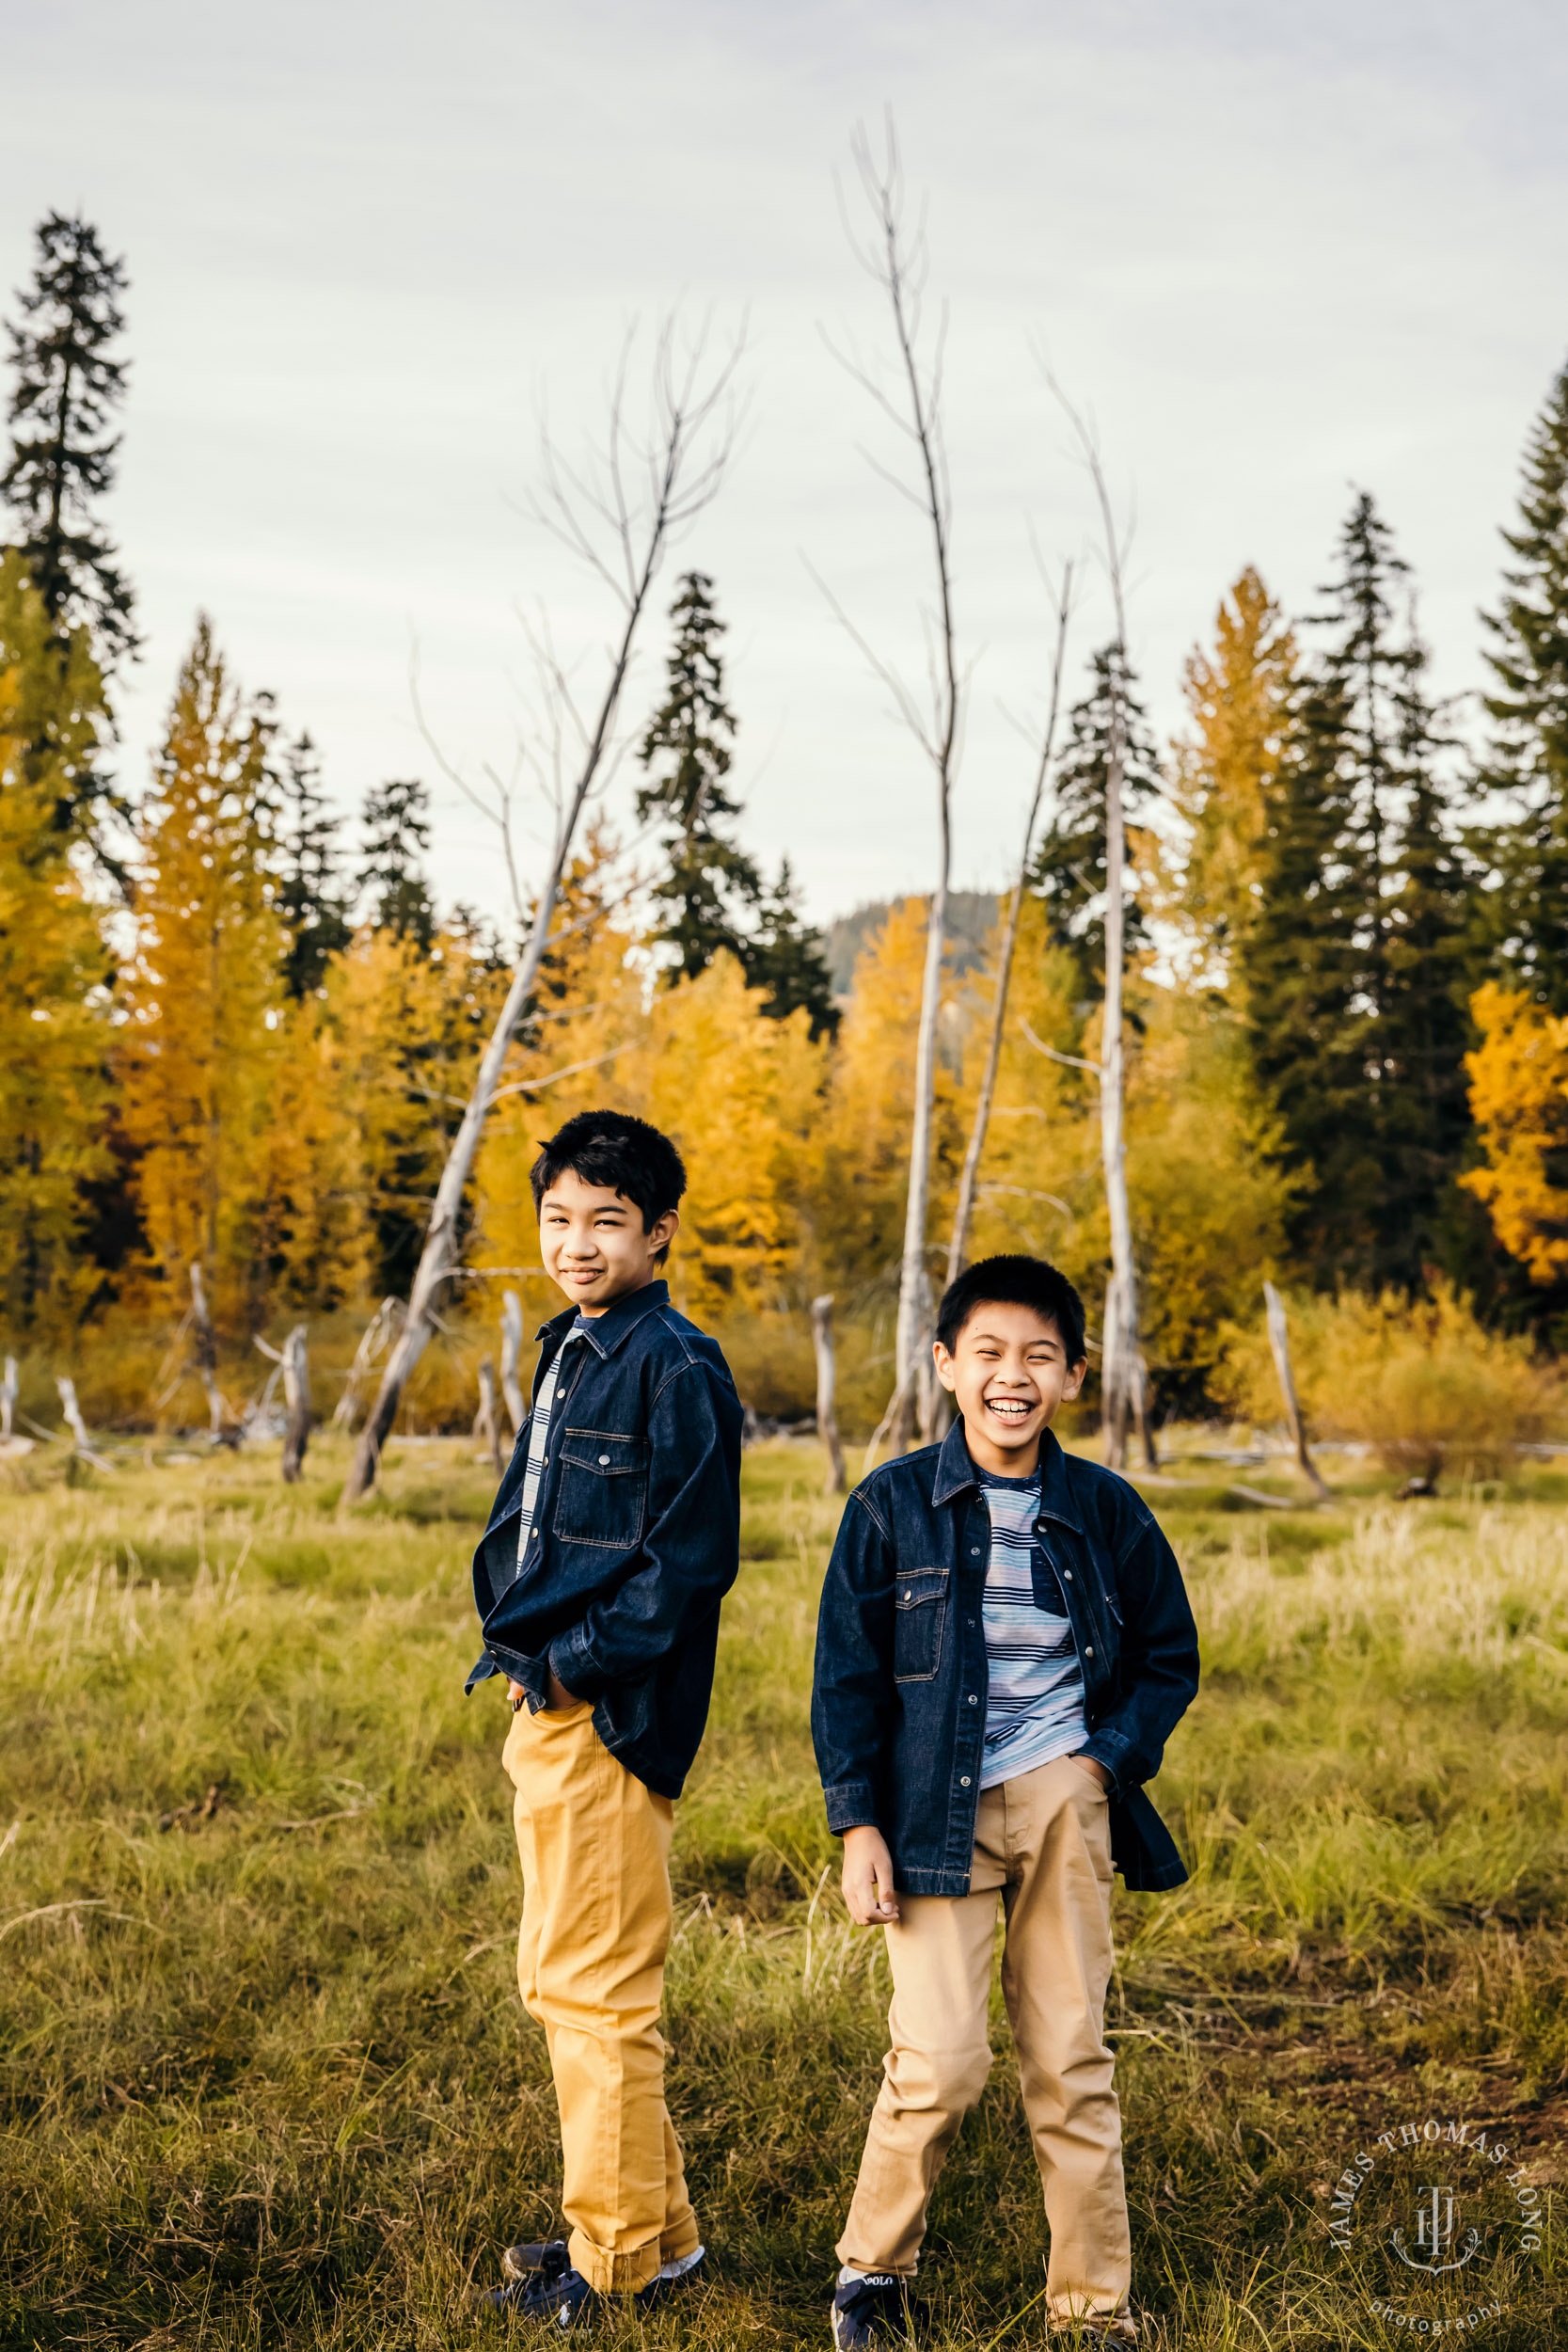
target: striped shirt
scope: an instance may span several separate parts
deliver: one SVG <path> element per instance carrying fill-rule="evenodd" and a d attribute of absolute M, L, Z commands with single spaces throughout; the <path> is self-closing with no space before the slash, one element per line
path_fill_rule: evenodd
<path fill-rule="evenodd" d="M 989 1788 L 1083 1747 L 1086 1735 L 1082 1676 L 1072 1632 L 1053 1578 L 1047 1580 L 1053 1605 L 1042 1606 L 1034 1594 L 1035 1523 L 1041 1497 L 1040 1479 L 1004 1479 L 982 1473 L 980 1482 L 991 1523 L 990 1548 L 982 1619 L 990 1671 L 981 1788 Z"/>
<path fill-rule="evenodd" d="M 529 1450 L 521 1489 L 516 1554 L 516 1575 L 522 1575 L 524 1567 L 524 1555 L 530 1540 L 546 1454 L 549 1424 L 568 1348 L 583 1337 L 584 1327 L 580 1316 L 567 1331 L 541 1384 L 534 1405 L 530 1424 Z"/>

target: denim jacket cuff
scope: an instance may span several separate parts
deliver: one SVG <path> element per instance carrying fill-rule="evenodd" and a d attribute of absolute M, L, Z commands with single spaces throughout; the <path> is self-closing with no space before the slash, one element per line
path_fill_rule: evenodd
<path fill-rule="evenodd" d="M 1125 1736 L 1109 1726 L 1101 1726 L 1087 1738 L 1079 1753 L 1101 1764 L 1110 1776 L 1111 1794 L 1123 1795 L 1127 1785 L 1136 1785 L 1143 1775 L 1136 1771 L 1137 1758 L 1132 1744 Z"/>
<path fill-rule="evenodd" d="M 480 1658 L 469 1672 L 465 1687 L 465 1696 L 469 1695 L 480 1683 L 499 1675 L 501 1670 L 486 1650 Z"/>
<path fill-rule="evenodd" d="M 542 1659 L 511 1650 L 502 1645 L 492 1642 L 486 1644 L 486 1654 L 492 1673 L 503 1674 L 522 1687 L 528 1695 L 531 1708 L 542 1705 L 547 1700 L 547 1677 L 546 1661 Z M 476 1671 L 470 1678 L 470 1689 L 475 1680 L 484 1678 Z"/>
<path fill-rule="evenodd" d="M 875 1795 L 870 1781 L 852 1781 L 835 1784 L 824 1790 L 830 1830 L 836 1836 L 856 1826 L 879 1826 Z"/>
<path fill-rule="evenodd" d="M 583 1626 L 579 1624 L 560 1635 L 550 1644 L 546 1663 L 560 1682 L 577 1700 L 597 1700 L 608 1688 L 608 1679 L 593 1660 Z"/>

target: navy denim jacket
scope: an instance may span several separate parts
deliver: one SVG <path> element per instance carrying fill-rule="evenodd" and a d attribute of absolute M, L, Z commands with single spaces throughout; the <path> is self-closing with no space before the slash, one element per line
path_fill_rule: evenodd
<path fill-rule="evenodd" d="M 981 1604 L 991 1546 L 989 1515 L 959 1421 L 942 1442 L 881 1466 L 853 1492 L 845 1512 L 821 1597 L 812 1710 L 813 1733 L 832 1830 L 874 1823 L 888 1840 L 897 1887 L 912 1894 L 956 1896 L 969 1891 L 989 1684 Z M 1114 1472 L 1064 1452 L 1049 1430 L 1043 1433 L 1035 1570 L 1037 1598 L 1069 1616 L 1082 1669 L 1088 1735 L 1082 1749 L 1110 1773 L 1113 1859 L 1130 1889 L 1153 1890 L 1178 1885 L 1187 1875 L 1174 1842 L 1141 1786 L 1158 1772 L 1164 1743 L 1198 1687 L 1197 1636 L 1176 1558 L 1138 1494 Z"/>
<path fill-rule="evenodd" d="M 646 1787 L 676 1798 L 703 1737 L 711 1692 L 720 1604 L 737 1574 L 741 1407 L 720 1347 L 670 1305 L 667 1283 L 658 1279 L 617 1301 L 573 1343 L 556 1398 L 525 1572 L 516 1575 L 517 1519 L 528 1452 L 526 1422 L 473 1561 L 474 1596 L 483 1627 L 484 1651 L 467 1687 L 501 1671 L 522 1685 L 535 1708 L 547 1701 L 549 1669 L 577 1697 L 594 1701 L 594 1722 L 604 1743 Z M 577 1312 L 570 1308 L 543 1326 L 534 1395 Z"/>

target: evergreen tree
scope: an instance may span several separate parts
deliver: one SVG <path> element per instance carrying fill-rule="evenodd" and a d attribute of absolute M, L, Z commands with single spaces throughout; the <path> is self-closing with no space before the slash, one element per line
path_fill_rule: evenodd
<path fill-rule="evenodd" d="M 126 364 L 108 356 L 108 347 L 124 325 L 119 302 L 127 283 L 123 262 L 107 257 L 95 228 L 81 218 L 50 213 L 38 227 L 35 280 L 20 296 L 22 323 L 8 326 L 16 379 L 8 406 L 13 446 L 0 492 L 23 521 L 21 545 L 31 580 L 57 629 L 88 626 L 102 667 L 135 650 L 132 592 L 117 563 L 112 541 L 93 517 L 92 502 L 112 488 L 120 436 L 108 428 L 125 389 Z"/>
<path fill-rule="evenodd" d="M 1291 1237 L 1316 1280 L 1420 1288 L 1426 1267 L 1447 1255 L 1456 1174 L 1467 1129 L 1464 1078 L 1465 878 L 1444 820 L 1436 720 L 1423 685 L 1427 655 L 1414 629 L 1396 630 L 1394 600 L 1409 574 L 1370 497 L 1359 494 L 1339 537 L 1340 570 L 1313 626 L 1329 632 L 1327 645 L 1296 688 L 1269 811 L 1262 901 L 1241 963 L 1255 1067 L 1282 1117 L 1286 1165 L 1300 1180 Z"/>
<path fill-rule="evenodd" d="M 282 969 L 286 991 L 296 1001 L 319 990 L 329 960 L 344 948 L 352 935 L 347 900 L 340 886 L 341 862 L 336 842 L 341 821 L 329 813 L 320 787 L 320 769 L 311 738 L 305 732 L 285 750 L 276 824 L 279 854 L 275 907 L 287 937 Z"/>
<path fill-rule="evenodd" d="M 637 792 L 637 812 L 640 822 L 659 821 L 669 866 L 650 895 L 663 915 L 654 936 L 674 953 L 673 968 L 693 979 L 725 948 L 746 962 L 746 928 L 762 900 L 764 884 L 756 866 L 730 835 L 741 807 L 725 791 L 736 723 L 725 700 L 721 640 L 726 629 L 714 609 L 711 577 L 695 571 L 683 576 L 671 613 L 676 636 L 668 662 L 668 691 L 642 740 L 638 756 L 651 780 Z"/>
<path fill-rule="evenodd" d="M 741 945 L 750 985 L 767 992 L 762 1009 L 767 1017 L 784 1018 L 799 1009 L 808 1011 L 812 1041 L 836 1034 L 841 1015 L 833 997 L 832 976 L 821 931 L 802 921 L 788 858 L 782 859 L 777 881 L 761 898 L 755 931 Z"/>
<path fill-rule="evenodd" d="M 428 788 L 418 779 L 392 780 L 366 794 L 361 816 L 363 845 L 357 878 L 360 889 L 373 894 L 371 919 L 374 927 L 428 951 L 436 934 L 436 909 L 421 863 L 431 840 Z"/>
<path fill-rule="evenodd" d="M 1490 642 L 1485 655 L 1497 683 L 1485 704 L 1493 732 L 1479 782 L 1512 801 L 1510 820 L 1478 840 L 1500 883 L 1481 899 L 1493 950 L 1513 979 L 1559 1015 L 1568 1010 L 1568 367 L 1566 363 L 1556 378 L 1526 447 L 1517 530 L 1502 533 L 1513 561 L 1504 573 L 1504 593 L 1497 612 L 1483 617 Z"/>
<path fill-rule="evenodd" d="M 1158 757 L 1123 654 L 1114 641 L 1093 656 L 1091 690 L 1070 712 L 1068 738 L 1057 765 L 1053 813 L 1031 868 L 1030 888 L 1045 902 L 1051 944 L 1068 948 L 1079 963 L 1085 999 L 1098 999 L 1104 988 L 1105 803 L 1114 697 L 1120 699 L 1123 745 L 1123 803 L 1127 825 L 1133 826 L 1161 788 Z M 1125 900 L 1125 942 L 1130 955 L 1148 946 L 1147 930 L 1134 895 L 1130 860 Z"/>

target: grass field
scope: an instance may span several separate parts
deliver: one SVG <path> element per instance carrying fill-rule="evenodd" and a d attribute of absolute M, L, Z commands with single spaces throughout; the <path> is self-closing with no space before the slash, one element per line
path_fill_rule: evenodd
<path fill-rule="evenodd" d="M 347 1524 L 334 1515 L 345 1457 L 320 1443 L 298 1489 L 278 1485 L 276 1452 L 63 1477 L 40 1456 L 6 1467 L 0 1631 L 0 2338 L 5 2345 L 486 2346 L 509 2336 L 470 2303 L 506 2239 L 552 2230 L 560 2164 L 542 2039 L 519 2010 L 511 1963 L 518 1894 L 498 1690 L 461 1695 L 475 1644 L 466 1564 L 489 1495 L 487 1473 L 458 1442 L 393 1447 L 383 1494 Z M 1395 2273 L 1370 2240 L 1348 2258 L 1327 2237 L 1330 2192 L 1355 2150 L 1407 2119 L 1461 2117 L 1505 2139 L 1545 2222 L 1539 2252 L 1493 2242 L 1449 2291 L 1421 2284 L 1407 2306 L 1432 2320 L 1501 2303 L 1470 2341 L 1544 2349 L 1561 2341 L 1561 2183 L 1568 2174 L 1568 1481 L 1396 1504 L 1370 1475 L 1323 1513 L 1237 1511 L 1196 1463 L 1150 1495 L 1184 1559 L 1204 1640 L 1205 1683 L 1156 1790 L 1194 1868 L 1177 1896 L 1119 1899 L 1112 2020 L 1121 2058 L 1138 2301 L 1150 2346 L 1315 2346 L 1406 2342 L 1412 2330 L 1370 2311 Z M 668 1982 L 671 2095 L 713 2262 L 702 2297 L 614 2341 L 768 2348 L 822 2342 L 832 2251 L 878 2074 L 888 1985 L 879 1941 L 847 1923 L 812 1767 L 805 1711 L 816 1596 L 835 1520 L 814 1447 L 779 1442 L 747 1456 L 742 1577 L 726 1609 L 711 1730 L 676 1826 L 677 1931 Z M 922 2285 L 933 2342 L 979 2347 L 1042 2337 L 1039 2197 L 998 2011 L 996 2069 L 939 2186 Z"/>

